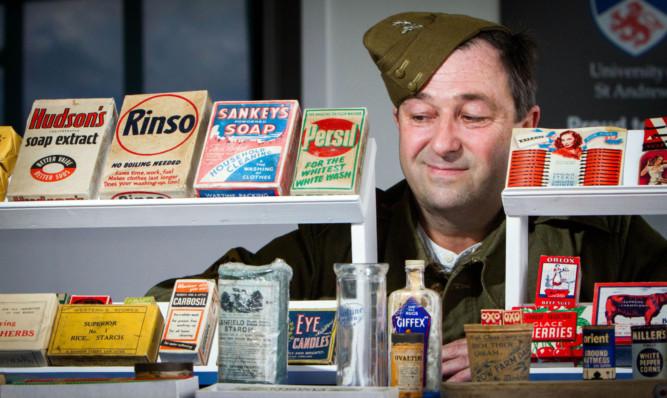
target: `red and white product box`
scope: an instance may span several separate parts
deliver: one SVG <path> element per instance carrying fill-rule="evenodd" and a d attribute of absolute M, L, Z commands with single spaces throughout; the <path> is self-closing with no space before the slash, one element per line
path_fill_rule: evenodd
<path fill-rule="evenodd" d="M 580 262 L 579 257 L 554 256 L 543 256 L 540 257 L 540 262 L 538 274 L 538 283 L 535 301 L 536 307 L 573 307 L 577 305 L 579 301 L 579 294 L 581 281 Z"/>
<path fill-rule="evenodd" d="M 515 310 L 507 310 L 503 311 L 503 324 L 505 325 L 522 324 L 523 322 L 523 312 L 520 308 Z"/>
<path fill-rule="evenodd" d="M 533 362 L 576 362 L 582 360 L 583 354 L 582 326 L 591 325 L 592 315 L 592 305 L 580 305 L 572 308 L 547 308 L 523 307 L 523 323 L 533 323 L 532 358 Z"/>
<path fill-rule="evenodd" d="M 72 99 L 38 100 L 34 101 L 27 123 L 14 171 L 7 193 L 7 201 L 70 200 L 97 199 L 101 171 L 109 146 L 117 116 L 113 97 L 100 99 Z"/>
<path fill-rule="evenodd" d="M 340 108 L 338 109 L 308 109 L 304 111 L 304 115 L 297 159 L 297 164 L 291 188 L 291 195 L 357 194 L 360 186 L 362 169 L 369 126 L 366 108 Z"/>
<path fill-rule="evenodd" d="M 190 279 L 181 279 L 176 281 L 173 291 L 168 311 L 165 329 L 161 343 L 159 353 L 161 360 L 165 362 L 192 362 L 196 365 L 206 365 L 214 338 L 219 309 L 219 301 L 216 281 L 212 280 Z"/>
<path fill-rule="evenodd" d="M 56 293 L 50 294 L 0 294 L 0 367 L 31 367 L 48 366 L 46 355 L 54 322 L 59 305 L 59 301 Z"/>
<path fill-rule="evenodd" d="M 289 188 L 294 169 L 301 119 L 301 110 L 297 100 L 286 100 L 284 101 L 222 101 L 214 103 L 207 134 L 200 160 L 194 186 L 197 196 L 204 197 L 279 196 L 289 195 Z"/>
<path fill-rule="evenodd" d="M 207 90 L 157 94 L 129 95 L 125 96 L 119 119 L 104 170 L 99 195 L 101 199 L 181 198 L 193 196 L 192 186 L 212 104 Z"/>
<path fill-rule="evenodd" d="M 99 304 L 103 305 L 112 304 L 111 296 L 105 295 L 71 295 L 71 296 L 67 304 Z"/>
<path fill-rule="evenodd" d="M 481 325 L 503 325 L 503 314 L 504 310 L 500 309 L 481 309 Z"/>

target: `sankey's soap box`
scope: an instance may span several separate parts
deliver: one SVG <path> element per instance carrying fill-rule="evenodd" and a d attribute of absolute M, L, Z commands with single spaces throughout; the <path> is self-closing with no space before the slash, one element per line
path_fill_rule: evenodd
<path fill-rule="evenodd" d="M 51 337 L 51 331 L 59 304 L 56 293 L 49 294 L 0 294 L 0 367 L 35 367 L 47 365 L 46 351 Z"/>
<path fill-rule="evenodd" d="M 25 133 L 12 178 L 8 188 L 7 197 L 9 201 L 96 199 L 100 180 L 100 174 L 116 122 L 116 108 L 113 98 L 106 99 L 79 99 L 35 100 L 27 121 Z"/>
<path fill-rule="evenodd" d="M 68 304 L 59 307 L 48 352 L 50 365 L 79 366 L 130 366 L 136 363 L 155 362 L 157 358 L 160 338 L 164 324 L 162 315 L 157 305 L 102 305 Z"/>
<path fill-rule="evenodd" d="M 107 161 L 104 169 L 100 194 L 100 199 L 180 198 L 193 196 L 192 186 L 211 108 L 211 100 L 207 90 L 186 92 L 155 94 L 129 95 L 125 96 Z"/>
<path fill-rule="evenodd" d="M 214 104 L 206 140 L 199 165 L 195 187 L 198 196 L 205 197 L 259 196 L 276 196 L 289 194 L 289 187 L 293 173 L 298 140 L 297 136 L 301 120 L 299 103 L 295 99 L 284 101 L 250 101 L 244 102 L 222 101 Z"/>
<path fill-rule="evenodd" d="M 305 109 L 295 172 L 291 189 L 291 195 L 357 194 L 359 189 L 368 131 L 368 120 L 366 107 L 341 109 Z"/>
<path fill-rule="evenodd" d="M 165 362 L 191 362 L 197 365 L 206 365 L 214 338 L 219 308 L 219 300 L 217 290 L 217 282 L 213 280 L 191 279 L 181 279 L 176 281 L 169 306 L 165 329 L 163 335 L 160 348 L 160 359 Z"/>

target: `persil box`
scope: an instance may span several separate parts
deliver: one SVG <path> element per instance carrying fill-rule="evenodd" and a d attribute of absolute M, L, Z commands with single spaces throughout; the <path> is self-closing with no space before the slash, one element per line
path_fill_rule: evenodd
<path fill-rule="evenodd" d="M 176 281 L 169 306 L 166 324 L 161 343 L 159 354 L 162 362 L 191 362 L 197 365 L 206 365 L 214 338 L 219 308 L 219 301 L 217 291 L 217 282 L 213 280 L 191 279 L 181 279 Z"/>
<path fill-rule="evenodd" d="M 59 304 L 56 293 L 50 294 L 0 294 L 0 367 L 35 367 L 47 365 L 46 351 L 49 343 L 53 324 Z"/>
<path fill-rule="evenodd" d="M 193 196 L 192 186 L 211 108 L 211 100 L 206 90 L 196 91 L 158 94 L 126 95 L 124 100 L 104 171 L 99 195 L 101 199 L 180 198 Z"/>
<path fill-rule="evenodd" d="M 159 343 L 164 324 L 162 315 L 157 305 L 106 305 L 68 304 L 59 306 L 48 351 L 50 365 L 81 366 L 130 366 L 136 363 L 155 362 L 158 355 Z"/>
<path fill-rule="evenodd" d="M 113 97 L 104 99 L 75 99 L 35 100 L 28 118 L 23 139 L 7 194 L 8 201 L 59 200 L 71 200 L 96 199 L 100 178 L 100 174 L 116 122 L 116 109 Z"/>
<path fill-rule="evenodd" d="M 366 108 L 344 108 L 339 109 L 305 109 L 295 172 L 291 188 L 291 195 L 358 194 L 369 126 Z"/>
<path fill-rule="evenodd" d="M 223 101 L 214 103 L 207 136 L 202 153 L 194 186 L 198 196 L 203 197 L 278 196 L 288 194 L 294 168 L 301 114 L 298 100 L 286 100 L 284 101 L 249 101 L 245 102 Z"/>

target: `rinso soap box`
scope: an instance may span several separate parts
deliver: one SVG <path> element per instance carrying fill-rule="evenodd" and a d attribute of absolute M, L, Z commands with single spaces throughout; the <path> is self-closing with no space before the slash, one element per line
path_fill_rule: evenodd
<path fill-rule="evenodd" d="M 35 100 L 27 121 L 26 128 L 13 175 L 8 188 L 7 196 L 9 201 L 96 199 L 100 178 L 100 174 L 116 122 L 116 108 L 113 98 L 106 99 L 77 99 Z"/>
<path fill-rule="evenodd" d="M 207 90 L 188 92 L 134 95 L 125 96 L 115 133 L 104 170 L 100 195 L 101 199 L 178 198 L 193 196 L 192 186 L 211 108 L 211 101 Z"/>
<path fill-rule="evenodd" d="M 357 194 L 360 184 L 363 161 L 368 132 L 368 121 L 366 108 L 349 108 L 345 109 L 305 109 L 295 174 L 291 188 L 291 195 Z"/>
<path fill-rule="evenodd" d="M 211 117 L 207 136 L 202 153 L 194 186 L 198 196 L 205 197 L 260 196 L 276 196 L 288 194 L 293 172 L 298 141 L 297 136 L 301 119 L 299 103 L 295 100 L 280 101 L 216 102 Z"/>

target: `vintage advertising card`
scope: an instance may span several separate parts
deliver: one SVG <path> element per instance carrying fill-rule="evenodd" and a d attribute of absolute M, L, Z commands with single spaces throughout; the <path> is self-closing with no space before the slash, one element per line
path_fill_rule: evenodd
<path fill-rule="evenodd" d="M 579 257 L 554 256 L 546 256 L 542 255 L 540 259 L 540 264 L 538 274 L 538 289 L 536 293 L 535 301 L 536 307 L 550 307 L 559 306 L 572 307 L 578 304 L 581 277 L 580 272 L 580 261 Z"/>
<path fill-rule="evenodd" d="M 664 158 L 667 157 L 667 116 L 660 118 L 645 119 L 643 150 L 640 160 L 639 171 L 640 169 L 638 185 L 662 185 L 667 184 L 667 160 Z"/>
<path fill-rule="evenodd" d="M 667 308 L 664 308 L 667 303 L 667 282 L 643 282 L 631 283 L 618 282 L 614 283 L 596 283 L 594 290 L 593 315 L 592 324 L 597 325 L 616 325 L 616 343 L 631 344 L 631 326 L 638 325 L 663 324 L 667 323 Z"/>
<path fill-rule="evenodd" d="M 627 133 L 626 129 L 615 127 L 589 127 L 574 129 L 562 129 L 518 128 L 513 130 L 507 180 L 507 187 L 529 187 L 552 186 L 558 187 L 600 185 L 621 185 Z"/>

